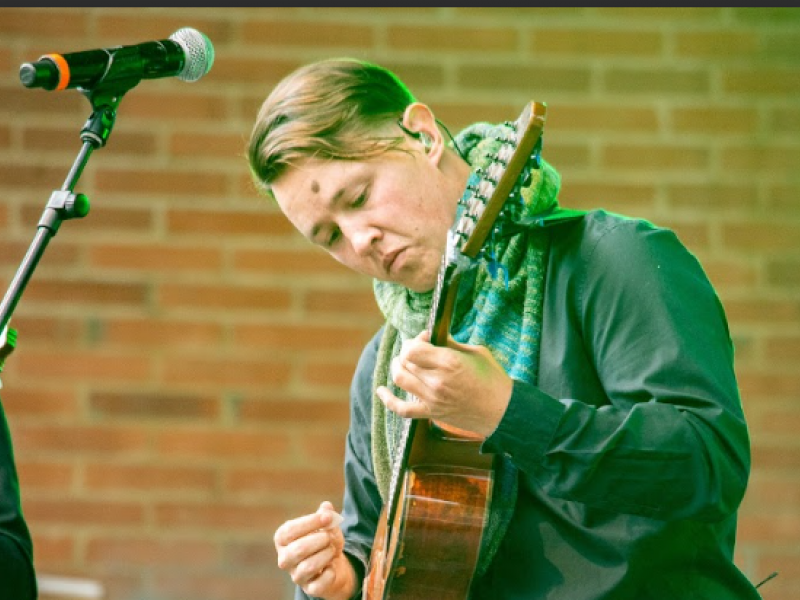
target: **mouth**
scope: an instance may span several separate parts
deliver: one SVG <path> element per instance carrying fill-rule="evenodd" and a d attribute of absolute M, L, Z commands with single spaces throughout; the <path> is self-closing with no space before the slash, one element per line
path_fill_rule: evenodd
<path fill-rule="evenodd" d="M 387 254 L 383 259 L 383 267 L 387 274 L 391 273 L 392 268 L 398 256 L 404 249 L 398 249 Z"/>

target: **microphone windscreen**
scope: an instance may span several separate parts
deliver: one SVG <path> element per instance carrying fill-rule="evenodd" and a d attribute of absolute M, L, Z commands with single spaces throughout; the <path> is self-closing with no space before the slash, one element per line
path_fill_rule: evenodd
<path fill-rule="evenodd" d="M 177 43 L 185 52 L 185 64 L 182 70 L 175 77 L 185 81 L 196 81 L 208 73 L 214 61 L 214 48 L 208 37 L 194 28 L 184 27 L 172 34 L 169 39 Z"/>

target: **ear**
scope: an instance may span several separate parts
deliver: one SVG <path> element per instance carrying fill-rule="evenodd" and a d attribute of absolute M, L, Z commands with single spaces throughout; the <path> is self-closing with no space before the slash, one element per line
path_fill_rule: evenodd
<path fill-rule="evenodd" d="M 444 139 L 437 125 L 433 111 L 425 104 L 418 102 L 414 102 L 408 106 L 404 112 L 402 119 L 403 124 L 408 130 L 419 134 L 419 139 L 428 158 L 432 160 L 435 164 L 438 163 L 446 146 Z"/>

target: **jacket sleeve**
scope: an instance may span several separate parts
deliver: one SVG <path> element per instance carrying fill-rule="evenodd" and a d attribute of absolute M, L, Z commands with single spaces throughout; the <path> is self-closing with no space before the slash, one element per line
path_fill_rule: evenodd
<path fill-rule="evenodd" d="M 665 520 L 686 518 L 710 521 L 720 520 L 735 511 L 744 495 L 750 468 L 749 438 L 733 368 L 733 349 L 723 309 L 701 266 L 673 233 L 639 220 L 619 224 L 601 236 L 576 272 L 575 298 L 567 299 L 565 309 L 574 311 L 584 345 L 595 371 L 586 377 L 597 377 L 607 398 L 600 402 L 585 402 L 580 398 L 554 398 L 533 386 L 516 381 L 510 404 L 497 430 L 487 439 L 483 450 L 506 453 L 548 495 L 611 510 Z"/>
<path fill-rule="evenodd" d="M 369 564 L 372 542 L 379 518 L 382 504 L 373 471 L 371 453 L 371 421 L 372 383 L 378 345 L 382 332 L 382 328 L 365 347 L 359 360 L 350 390 L 350 427 L 346 437 L 344 470 L 345 478 L 345 487 L 342 510 L 343 522 L 341 526 L 345 539 L 344 551 L 356 570 L 358 581 L 362 582 Z M 295 600 L 306 600 L 310 598 L 297 586 L 295 592 Z M 352 598 L 361 598 L 360 586 Z"/>
<path fill-rule="evenodd" d="M 33 600 L 37 597 L 33 560 L 33 550 L 31 537 L 22 513 L 18 478 L 15 463 L 11 437 L 3 407 L 0 402 L 0 600 Z"/>

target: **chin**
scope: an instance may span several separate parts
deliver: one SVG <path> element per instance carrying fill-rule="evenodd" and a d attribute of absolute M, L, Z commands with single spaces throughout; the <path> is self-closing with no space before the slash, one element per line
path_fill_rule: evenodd
<path fill-rule="evenodd" d="M 401 284 L 409 289 L 415 292 L 420 293 L 424 293 L 432 291 L 436 286 L 437 280 L 435 276 L 433 279 L 417 279 Z"/>

